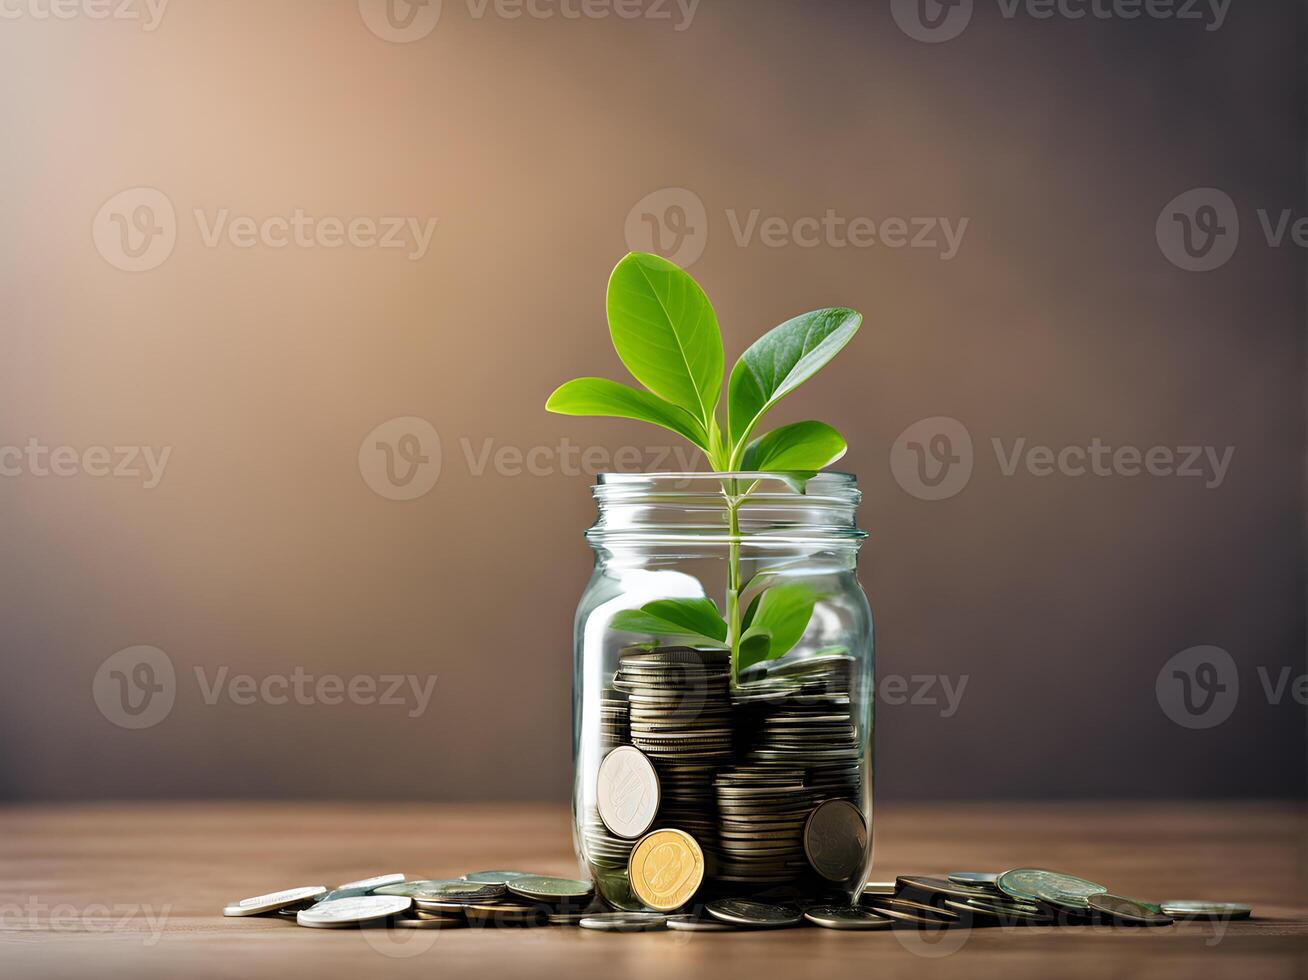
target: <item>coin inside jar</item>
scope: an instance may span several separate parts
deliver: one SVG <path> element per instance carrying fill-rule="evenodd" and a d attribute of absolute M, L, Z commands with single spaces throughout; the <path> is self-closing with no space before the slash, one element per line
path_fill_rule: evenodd
<path fill-rule="evenodd" d="M 705 868 L 703 852 L 693 837 L 683 831 L 674 829 L 661 829 L 649 833 L 638 842 L 632 852 L 628 868 L 630 885 L 637 898 L 650 909 L 661 912 L 672 911 L 688 903 L 703 882 Z"/>
<path fill-rule="evenodd" d="M 606 827 L 621 838 L 637 838 L 647 831 L 655 819 L 660 800 L 660 782 L 653 765 L 643 752 L 631 746 L 620 746 L 611 751 L 601 764 L 597 779 L 597 805 L 599 814 Z"/>
<path fill-rule="evenodd" d="M 812 867 L 827 880 L 837 882 L 847 881 L 861 868 L 867 846 L 866 825 L 860 812 L 853 804 L 845 800 L 827 800 L 815 808 L 805 824 L 804 835 L 804 850 Z"/>

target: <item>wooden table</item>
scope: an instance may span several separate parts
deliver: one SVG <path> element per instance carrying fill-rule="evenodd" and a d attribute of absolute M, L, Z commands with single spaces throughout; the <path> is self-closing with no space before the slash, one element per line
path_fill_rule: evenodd
<path fill-rule="evenodd" d="M 1188 923 L 1160 929 L 1051 928 L 950 930 L 929 943 L 910 933 L 843 933 L 811 928 L 774 932 L 611 934 L 568 928 L 446 931 L 310 930 L 271 918 L 223 919 L 218 910 L 233 899 L 297 884 L 327 884 L 393 871 L 438 878 L 495 866 L 575 874 L 567 812 L 547 805 L 293 804 L 191 803 L 23 806 L 0 809 L 0 977 L 208 978 L 388 976 L 677 980 L 697 976 L 762 980 L 773 977 L 1171 977 L 1257 980 L 1308 975 L 1308 930 L 1305 926 L 1305 814 L 1288 804 L 925 804 L 881 807 L 875 825 L 880 874 L 1038 865 L 1079 873 L 1133 897 L 1237 899 L 1256 906 L 1255 920 L 1218 926 Z"/>

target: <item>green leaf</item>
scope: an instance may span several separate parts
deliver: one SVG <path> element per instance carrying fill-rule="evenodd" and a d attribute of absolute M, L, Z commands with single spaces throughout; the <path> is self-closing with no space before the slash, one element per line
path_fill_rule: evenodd
<path fill-rule="evenodd" d="M 843 457 L 848 448 L 845 439 L 832 427 L 819 421 L 806 421 L 783 426 L 750 443 L 743 458 L 742 469 L 749 471 L 819 471 Z"/>
<path fill-rule="evenodd" d="M 739 646 L 738 669 L 743 670 L 752 665 L 768 659 L 772 638 L 770 631 L 762 628 L 748 630 L 743 636 Z"/>
<path fill-rule="evenodd" d="M 862 315 L 846 308 L 830 308 L 807 313 L 784 323 L 770 331 L 752 345 L 741 357 L 732 370 L 728 396 L 729 436 L 734 450 L 739 453 L 762 416 L 778 401 L 816 373 L 850 341 L 862 323 Z"/>
<path fill-rule="evenodd" d="M 708 431 L 722 390 L 724 360 L 722 340 L 716 315 L 706 295 L 693 278 L 675 265 L 653 254 L 633 253 L 625 257 L 613 271 L 608 288 L 607 311 L 612 343 L 625 366 L 640 383 L 663 399 L 690 412 Z"/>
<path fill-rule="evenodd" d="M 657 600 L 646 604 L 637 610 L 624 610 L 614 616 L 610 624 L 614 629 L 658 636 L 692 637 L 709 641 L 718 646 L 725 645 L 728 628 L 713 601 L 708 598 L 672 599 Z"/>
<path fill-rule="evenodd" d="M 788 583 L 766 589 L 751 604 L 750 624 L 742 636 L 741 648 L 754 636 L 766 633 L 770 642 L 765 659 L 774 659 L 783 655 L 795 646 L 806 631 L 816 602 L 823 596 L 805 583 Z"/>
<path fill-rule="evenodd" d="M 648 422 L 677 433 L 705 451 L 709 451 L 709 440 L 702 425 L 684 410 L 663 400 L 656 395 L 603 378 L 582 378 L 567 382 L 552 393 L 546 404 L 547 410 L 561 415 L 614 417 Z"/>
<path fill-rule="evenodd" d="M 742 632 L 747 632 L 752 624 L 757 611 L 762 594 L 762 590 L 753 597 L 742 618 L 741 626 Z"/>

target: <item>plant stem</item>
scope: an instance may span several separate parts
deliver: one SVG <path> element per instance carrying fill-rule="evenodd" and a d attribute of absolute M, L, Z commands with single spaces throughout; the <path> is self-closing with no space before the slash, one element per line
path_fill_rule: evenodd
<path fill-rule="evenodd" d="M 737 481 L 733 479 L 730 484 L 727 502 L 729 522 L 729 556 L 727 601 L 729 632 L 729 640 L 731 644 L 731 683 L 736 685 L 739 666 L 741 631 L 741 615 L 739 598 L 741 586 L 740 577 L 740 559 L 741 555 L 740 540 L 739 510 L 744 498 L 737 495 Z"/>

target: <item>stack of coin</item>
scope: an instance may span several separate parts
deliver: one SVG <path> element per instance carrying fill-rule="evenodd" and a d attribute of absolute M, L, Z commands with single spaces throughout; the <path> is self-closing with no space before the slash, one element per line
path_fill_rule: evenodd
<path fill-rule="evenodd" d="M 584 848 L 587 859 L 596 872 L 609 870 L 625 872 L 635 840 L 627 840 L 614 835 L 604 824 L 595 808 L 591 807 L 587 812 L 582 831 Z"/>
<path fill-rule="evenodd" d="M 801 876 L 807 864 L 803 848 L 803 828 L 812 808 L 812 796 L 805 788 L 803 769 L 745 765 L 733 767 L 719 774 L 715 782 L 721 826 L 720 837 L 721 862 L 715 877 L 722 881 L 758 885 L 783 883 Z"/>
<path fill-rule="evenodd" d="M 605 749 L 629 743 L 630 734 L 629 717 L 629 705 L 625 694 L 613 687 L 606 687 L 601 700 L 600 711 L 601 746 Z"/>
<path fill-rule="evenodd" d="M 717 818 L 712 782 L 720 766 L 730 763 L 734 753 L 730 676 L 730 654 L 726 651 L 671 647 L 652 650 L 633 648 L 622 653 L 613 686 L 628 696 L 631 745 L 642 750 L 652 761 L 658 773 L 662 797 L 655 825 L 685 830 L 697 840 L 712 863 L 717 851 Z"/>
<path fill-rule="evenodd" d="M 814 805 L 827 799 L 858 800 L 860 749 L 851 714 L 850 694 L 852 658 L 833 655 L 779 663 L 770 669 L 762 688 L 782 689 L 782 685 L 794 685 L 780 696 L 762 699 L 756 703 L 757 728 L 751 740 L 750 763 L 805 769 L 805 785 L 811 792 Z"/>

